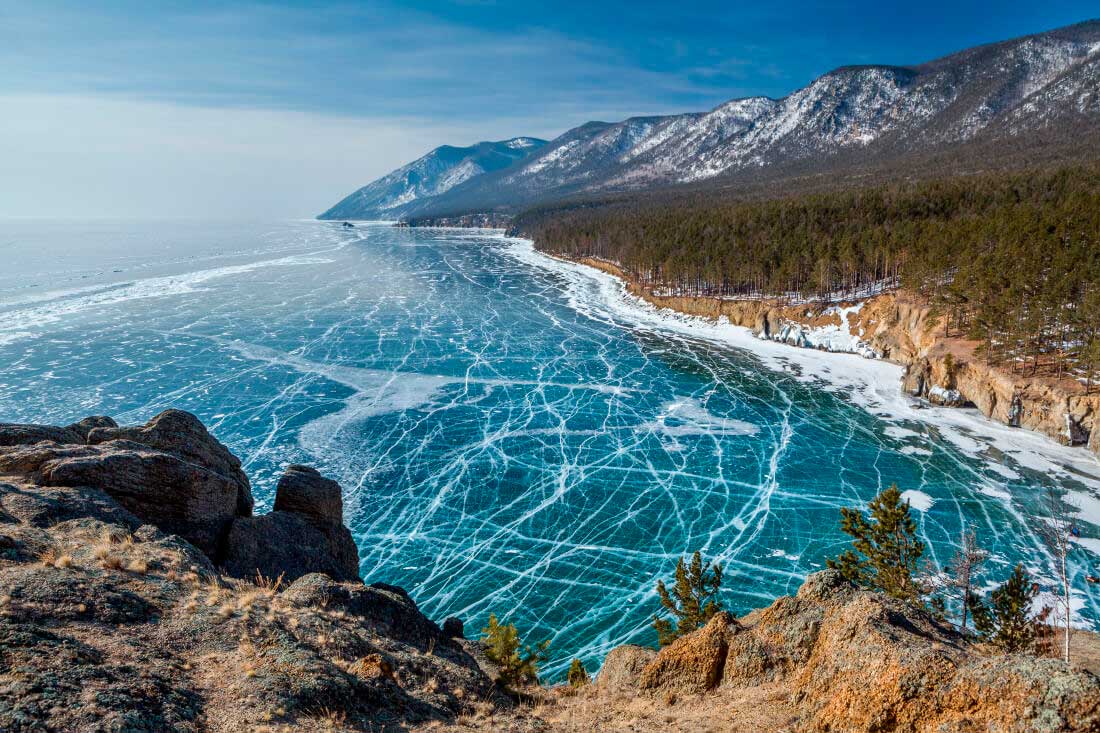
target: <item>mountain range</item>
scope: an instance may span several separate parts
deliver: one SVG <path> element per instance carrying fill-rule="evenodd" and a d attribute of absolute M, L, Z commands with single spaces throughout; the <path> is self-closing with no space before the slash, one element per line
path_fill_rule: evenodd
<path fill-rule="evenodd" d="M 319 218 L 403 218 L 479 212 L 508 212 L 555 200 L 620 192 L 704 185 L 748 186 L 797 176 L 861 174 L 874 169 L 901 171 L 936 159 L 935 166 L 987 168 L 1026 152 L 1071 157 L 1100 141 L 1100 19 L 1038 34 L 973 48 L 917 66 L 863 65 L 837 68 L 781 99 L 757 97 L 734 99 L 708 112 L 632 118 L 617 123 L 588 122 L 547 143 L 529 137 L 462 148 L 443 147 L 350 195 Z"/>
<path fill-rule="evenodd" d="M 545 140 L 529 137 L 518 137 L 498 142 L 483 142 L 467 147 L 441 146 L 418 159 L 355 191 L 318 217 L 324 219 L 396 219 L 411 209 L 414 204 L 439 197 L 458 185 L 489 172 L 500 170 L 526 157 L 546 144 Z"/>

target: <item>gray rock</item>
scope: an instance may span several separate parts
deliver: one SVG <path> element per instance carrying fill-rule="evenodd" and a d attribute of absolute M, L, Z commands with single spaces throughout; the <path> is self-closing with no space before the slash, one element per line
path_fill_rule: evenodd
<path fill-rule="evenodd" d="M 94 446 L 57 449 L 38 465 L 36 473 L 39 483 L 45 486 L 90 486 L 100 489 L 142 520 L 155 524 L 165 531 L 179 535 L 213 558 L 220 557 L 222 544 L 231 522 L 237 514 L 240 484 L 224 475 L 169 453 L 125 441 L 113 441 Z"/>
<path fill-rule="evenodd" d="M 275 511 L 265 515 L 238 518 L 233 521 L 229 531 L 222 566 L 227 574 L 242 578 L 255 578 L 257 574 L 273 579 L 280 577 L 289 582 L 311 573 L 323 573 L 335 579 L 348 581 L 359 580 L 357 549 L 349 531 L 341 525 L 326 524 L 312 521 L 309 516 L 295 512 Z"/>
<path fill-rule="evenodd" d="M 611 650 L 607 655 L 597 676 L 596 683 L 599 690 L 614 693 L 632 693 L 639 689 L 642 671 L 657 655 L 657 651 L 651 648 L 637 645 L 622 645 Z"/>
<path fill-rule="evenodd" d="M 226 573 L 239 577 L 254 577 L 257 573 L 272 578 L 281 576 L 289 582 L 311 573 L 323 573 L 338 580 L 358 580 L 358 551 L 349 531 L 342 523 L 341 489 L 338 483 L 322 476 L 315 470 L 306 466 L 292 465 L 278 481 L 273 512 L 262 516 L 237 518 L 229 531 L 223 563 Z"/>
<path fill-rule="evenodd" d="M 277 486 L 274 510 L 296 512 L 321 522 L 342 524 L 343 520 L 342 493 L 340 485 L 335 481 L 325 478 L 316 470 L 311 467 L 300 465 L 290 465 L 280 479 Z"/>
<path fill-rule="evenodd" d="M 386 637 L 422 649 L 443 638 L 443 633 L 438 626 L 420 613 L 415 603 L 404 591 L 396 593 L 383 587 L 350 583 L 339 583 L 325 575 L 314 573 L 295 580 L 280 596 L 283 601 L 300 607 L 323 608 L 333 611 L 342 611 Z"/>
<path fill-rule="evenodd" d="M 227 448 L 211 435 L 197 417 L 184 411 L 169 409 L 155 416 L 143 426 L 133 427 L 99 427 L 91 430 L 87 435 L 87 443 L 92 444 L 121 440 L 130 441 L 172 454 L 186 461 L 192 462 L 211 472 L 219 474 L 237 485 L 237 498 L 236 515 L 250 516 L 254 504 L 249 481 L 241 468 L 240 461 Z"/>
<path fill-rule="evenodd" d="M 464 625 L 463 621 L 455 617 L 449 617 L 444 620 L 442 627 L 443 635 L 449 638 L 460 639 L 464 639 Z"/>
<path fill-rule="evenodd" d="M 108 417 L 92 416 L 66 427 L 62 427 L 34 424 L 0 424 L 0 446 L 32 445 L 44 441 L 54 442 L 60 444 L 82 444 L 86 442 L 88 433 L 95 428 L 104 427 L 117 427 L 115 421 Z"/>

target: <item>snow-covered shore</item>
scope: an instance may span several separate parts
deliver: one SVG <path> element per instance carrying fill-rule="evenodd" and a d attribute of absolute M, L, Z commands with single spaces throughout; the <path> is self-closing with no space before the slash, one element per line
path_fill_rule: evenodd
<path fill-rule="evenodd" d="M 630 292 L 625 281 L 609 272 L 537 252 L 530 240 L 506 237 L 508 253 L 534 267 L 551 270 L 566 278 L 566 295 L 574 308 L 592 319 L 621 327 L 659 331 L 671 336 L 705 340 L 752 353 L 765 367 L 840 395 L 857 406 L 897 426 L 891 428 L 910 442 L 901 450 L 913 453 L 922 452 L 922 425 L 934 428 L 937 434 L 968 455 L 995 465 L 995 471 L 1006 478 L 1019 478 L 1016 468 L 1024 468 L 1071 480 L 1083 488 L 1065 497 L 1083 520 L 1100 527 L 1100 461 L 1087 451 L 1063 445 L 1044 435 L 993 422 L 973 408 L 936 407 L 906 394 L 901 388 L 904 367 L 881 359 L 847 328 L 827 326 L 801 332 L 800 341 L 811 348 L 792 348 L 792 340 L 780 338 L 759 339 L 750 328 L 734 325 L 722 317 L 716 320 L 660 308 Z M 1008 501 L 1012 498 L 992 485 L 987 492 Z M 846 325 L 848 308 L 840 320 Z"/>

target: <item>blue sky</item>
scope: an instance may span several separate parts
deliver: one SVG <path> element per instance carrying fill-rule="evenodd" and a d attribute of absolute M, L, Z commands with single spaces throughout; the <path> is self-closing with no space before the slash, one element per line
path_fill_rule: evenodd
<path fill-rule="evenodd" d="M 0 216 L 44 211 L 78 187 L 91 196 L 89 208 L 104 215 L 233 213 L 306 215 L 324 207 L 334 198 L 443 142 L 458 144 L 517 135 L 553 136 L 584 121 L 709 108 L 730 98 L 758 94 L 782 96 L 836 66 L 854 63 L 915 64 L 965 47 L 1077 22 L 1100 14 L 1094 2 L 780 2 L 735 3 L 497 2 L 493 0 L 405 3 L 343 3 L 71 2 L 0 0 L 0 154 L 15 163 L 0 181 Z M 36 159 L 53 163 L 65 176 L 42 172 L 27 186 Z M 157 200 L 156 181 L 151 166 L 173 185 Z"/>

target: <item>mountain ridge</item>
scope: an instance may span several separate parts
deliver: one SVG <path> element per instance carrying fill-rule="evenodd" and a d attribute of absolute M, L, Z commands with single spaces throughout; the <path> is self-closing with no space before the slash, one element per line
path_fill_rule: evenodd
<path fill-rule="evenodd" d="M 521 136 L 499 141 L 484 141 L 465 147 L 442 145 L 414 161 L 360 188 L 317 217 L 319 219 L 367 219 L 399 216 L 407 206 L 425 197 L 438 196 L 472 178 L 507 166 L 544 145 L 546 141 L 532 137 Z"/>
<path fill-rule="evenodd" d="M 865 64 L 839 66 L 780 99 L 761 96 L 732 99 L 707 111 L 664 116 L 639 116 L 612 123 L 592 121 L 572 129 L 505 167 L 473 176 L 439 194 L 421 197 L 401 209 L 402 218 L 479 212 L 507 212 L 570 197 L 696 185 L 748 185 L 798 174 L 851 173 L 882 167 L 905 171 L 913 160 L 943 159 L 992 163 L 1005 156 L 1019 157 L 1033 140 L 1054 139 L 1063 158 L 1089 145 L 1100 125 L 1100 21 L 1094 20 L 1048 31 L 969 48 L 915 65 Z"/>

